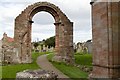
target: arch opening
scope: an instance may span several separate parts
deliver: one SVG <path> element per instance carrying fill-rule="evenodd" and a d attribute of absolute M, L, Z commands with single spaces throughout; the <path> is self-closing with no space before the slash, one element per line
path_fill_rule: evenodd
<path fill-rule="evenodd" d="M 47 12 L 43 11 L 36 13 L 33 17 L 32 21 L 34 21 L 34 23 L 32 25 L 32 30 L 31 28 L 32 32 L 31 30 L 32 34 L 31 33 L 32 42 L 31 40 L 32 46 L 32 51 L 37 52 L 54 52 L 55 44 L 54 45 L 55 41 L 54 43 L 55 39 L 54 41 L 55 37 L 55 27 L 53 23 L 55 22 L 53 16 Z M 37 45 L 37 47 L 34 46 L 35 43 L 38 44 L 40 45 Z M 52 40 L 52 42 L 51 40 L 48 44 L 48 39 Z"/>
<path fill-rule="evenodd" d="M 52 15 L 47 12 L 43 11 L 36 13 L 33 17 L 32 21 L 34 22 L 32 25 L 32 34 L 33 32 L 32 37 L 32 42 L 37 40 L 38 37 L 40 41 L 43 41 L 41 40 L 46 39 L 50 37 L 55 36 L 55 27 L 54 23 L 55 23 L 53 16 L 50 16 Z"/>

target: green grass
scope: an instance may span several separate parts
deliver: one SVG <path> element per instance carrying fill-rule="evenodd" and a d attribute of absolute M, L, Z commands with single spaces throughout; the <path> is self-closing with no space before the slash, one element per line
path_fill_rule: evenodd
<path fill-rule="evenodd" d="M 78 68 L 73 66 L 69 66 L 63 63 L 57 63 L 53 62 L 53 65 L 66 75 L 70 77 L 71 78 L 87 78 L 88 77 L 88 73 L 82 71 Z"/>
<path fill-rule="evenodd" d="M 51 61 L 54 55 L 53 53 L 52 53 L 48 55 L 47 58 L 50 62 Z"/>
<path fill-rule="evenodd" d="M 88 73 L 87 72 L 84 72 L 78 68 L 73 66 L 67 65 L 65 63 L 57 63 L 57 62 L 52 62 L 52 63 L 58 69 L 69 77 L 75 79 L 75 80 L 78 79 L 79 80 L 80 78 L 87 78 L 88 77 Z M 82 63 L 82 65 L 88 65 L 88 66 L 91 66 L 91 60 L 92 58 L 91 58 L 93 56 L 85 54 L 85 55 L 75 55 L 75 62 L 77 62 L 78 64 L 81 64 Z M 50 54 L 47 57 L 50 62 L 51 60 L 54 55 L 54 54 Z M 87 59 L 89 59 L 89 61 L 87 62 Z M 86 61 L 84 61 L 85 59 Z M 88 58 L 86 59 L 86 58 Z M 82 58 L 82 59 L 81 59 Z M 90 59 L 89 58 L 90 58 Z M 79 62 L 80 61 L 80 62 Z M 83 61 L 83 62 L 82 61 Z M 90 63 L 89 62 L 90 62 Z"/>
<path fill-rule="evenodd" d="M 27 69 L 39 69 L 39 67 L 36 62 L 37 57 L 41 55 L 51 53 L 49 52 L 37 53 L 33 52 L 35 53 L 32 53 L 32 56 L 33 62 L 29 64 L 20 64 L 12 65 L 2 66 L 2 78 L 14 78 L 16 77 L 16 73 Z M 86 72 L 81 71 L 79 68 L 72 66 L 64 64 L 66 63 L 61 63 L 53 62 L 51 63 L 62 72 L 71 78 L 74 78 L 76 80 L 78 78 L 86 78 L 88 77 L 88 73 Z M 92 66 L 92 55 L 90 54 L 86 54 L 82 55 L 84 54 L 78 54 L 80 55 L 76 54 L 75 57 L 75 61 L 76 63 L 81 65 Z M 51 60 L 54 55 L 53 53 L 51 54 L 49 54 L 48 57 L 47 57 L 50 62 Z"/>
<path fill-rule="evenodd" d="M 2 66 L 2 78 L 15 78 L 16 77 L 16 73 L 27 69 L 37 69 L 41 68 L 37 65 L 36 61 L 37 57 L 43 54 L 46 54 L 44 53 L 34 53 L 36 52 L 32 53 L 32 56 L 33 62 L 28 64 L 20 64 L 10 65 Z"/>
<path fill-rule="evenodd" d="M 75 63 L 78 64 L 88 66 L 92 66 L 92 54 L 79 54 L 81 55 L 77 54 L 73 56 L 75 57 Z"/>
<path fill-rule="evenodd" d="M 2 78 L 2 74 L 1 76 L 2 72 L 2 66 L 0 66 L 0 78 Z"/>

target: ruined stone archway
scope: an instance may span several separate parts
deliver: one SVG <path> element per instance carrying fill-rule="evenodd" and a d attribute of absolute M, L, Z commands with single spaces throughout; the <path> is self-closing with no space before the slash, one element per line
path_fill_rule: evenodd
<path fill-rule="evenodd" d="M 18 59 L 19 63 L 30 63 L 31 61 L 31 29 L 33 21 L 32 20 L 33 16 L 37 13 L 41 11 L 45 11 L 49 13 L 54 17 L 55 21 L 54 26 L 55 24 L 56 30 L 56 38 L 55 43 L 56 43 L 55 47 L 56 51 L 56 57 L 55 55 L 54 60 L 59 61 L 64 61 L 69 63 L 73 63 L 73 24 L 60 9 L 56 6 L 50 3 L 46 2 L 38 2 L 34 4 L 29 6 L 25 9 L 24 8 L 24 12 L 23 10 L 22 13 L 17 16 L 15 20 L 15 26 L 14 37 L 16 45 L 15 47 L 18 49 L 19 61 Z"/>
<path fill-rule="evenodd" d="M 91 5 L 92 3 L 92 24 L 93 48 L 93 70 L 91 74 L 90 75 L 91 78 L 119 78 L 120 76 L 120 48 L 119 50 L 120 44 L 120 2 L 113 2 L 115 3 L 109 2 L 99 2 L 104 0 L 92 0 Z M 16 46 L 15 46 L 18 52 L 19 57 L 20 56 L 18 60 L 19 63 L 26 63 L 31 62 L 31 49 L 30 51 L 31 43 L 30 45 L 31 39 L 31 30 L 32 18 L 37 12 L 44 11 L 48 12 L 53 16 L 55 20 L 56 32 L 56 50 L 58 58 L 60 57 L 60 61 L 62 57 L 64 59 L 68 62 L 72 62 L 73 60 L 73 43 L 72 39 L 73 35 L 73 28 L 72 30 L 73 25 L 68 18 L 64 15 L 59 8 L 52 4 L 45 2 L 39 2 L 37 3 L 36 3 L 27 7 L 15 20 L 15 35 L 14 35 Z M 105 0 L 107 1 L 114 1 L 112 0 Z"/>

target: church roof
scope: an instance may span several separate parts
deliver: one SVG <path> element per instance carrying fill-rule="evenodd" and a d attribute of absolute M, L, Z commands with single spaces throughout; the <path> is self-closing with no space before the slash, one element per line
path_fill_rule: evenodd
<path fill-rule="evenodd" d="M 15 40 L 13 38 L 9 37 L 7 37 L 8 42 L 13 42 Z"/>
<path fill-rule="evenodd" d="M 4 33 L 3 36 L 2 40 L 4 40 L 4 39 L 8 41 L 9 42 L 13 42 L 14 40 L 14 38 L 8 37 L 6 33 Z"/>

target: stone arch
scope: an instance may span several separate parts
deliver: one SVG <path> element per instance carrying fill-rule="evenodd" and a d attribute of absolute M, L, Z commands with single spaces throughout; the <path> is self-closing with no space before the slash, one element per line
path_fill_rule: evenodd
<path fill-rule="evenodd" d="M 73 63 L 73 24 L 61 10 L 56 6 L 55 5 L 48 2 L 38 2 L 28 6 L 23 12 L 22 10 L 22 13 L 17 16 L 15 20 L 15 26 L 14 37 L 16 45 L 17 50 L 18 48 L 19 57 L 20 55 L 19 62 L 20 63 L 30 63 L 31 61 L 31 29 L 33 21 L 32 22 L 32 17 L 37 13 L 41 11 L 45 11 L 49 13 L 54 17 L 55 21 L 54 26 L 55 24 L 56 30 L 56 38 L 55 43 L 56 43 L 55 47 L 56 55 L 53 59 L 53 60 L 58 61 L 64 61 L 69 63 Z"/>

